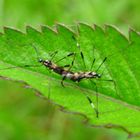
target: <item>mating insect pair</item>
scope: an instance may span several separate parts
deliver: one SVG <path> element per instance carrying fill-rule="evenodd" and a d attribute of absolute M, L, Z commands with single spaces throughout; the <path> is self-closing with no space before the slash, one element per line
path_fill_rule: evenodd
<path fill-rule="evenodd" d="M 55 62 L 53 60 L 56 55 L 57 55 L 58 51 L 55 51 L 55 52 L 51 54 L 51 59 L 49 60 L 44 60 L 39 57 L 39 53 L 38 50 L 35 45 L 31 45 L 34 49 L 36 51 L 38 62 L 45 66 L 46 67 L 51 70 L 55 73 L 56 73 L 63 77 L 62 78 L 61 82 L 62 86 L 64 86 L 63 82 L 65 79 L 69 79 L 75 82 L 79 83 L 81 80 L 86 79 L 100 79 L 102 76 L 102 74 L 99 74 L 98 71 L 106 60 L 107 58 L 106 56 L 105 58 L 99 66 L 96 71 L 90 71 L 86 72 L 88 71 L 82 72 L 74 72 L 71 70 L 74 64 L 76 57 L 77 54 L 74 52 L 69 53 L 68 55 L 62 58 Z M 93 109 L 95 110 L 96 115 L 97 119 L 99 115 L 98 106 L 98 94 L 97 92 L 96 94 L 96 99 L 97 105 L 95 106 L 89 96 L 88 96 L 84 93 L 90 104 Z M 63 66 L 61 66 L 57 65 L 58 62 L 64 60 L 62 59 L 66 59 L 68 57 L 73 57 L 73 59 L 71 63 L 71 64 Z M 84 57 L 83 52 L 80 52 L 81 58 L 83 61 L 84 64 Z M 95 59 L 94 58 L 91 69 L 92 70 L 93 65 L 95 61 Z M 26 67 L 32 67 L 34 66 L 26 65 Z M 96 83 L 94 83 L 96 87 L 96 93 L 97 91 L 97 88 Z M 65 68 L 68 67 L 68 69 Z M 15 66 L 14 68 L 16 68 Z"/>
<path fill-rule="evenodd" d="M 58 54 L 58 51 L 53 52 L 51 55 L 51 59 L 49 60 L 44 60 L 39 57 L 39 54 L 37 49 L 35 45 L 32 45 L 32 46 L 36 52 L 38 60 L 38 62 L 45 66 L 46 67 L 50 70 L 62 76 L 61 84 L 64 88 L 64 83 L 63 83 L 65 79 L 69 79 L 73 81 L 74 82 L 79 82 L 83 79 L 92 78 L 98 78 L 102 77 L 98 74 L 94 72 L 75 72 L 71 71 L 72 66 L 73 67 L 76 55 L 76 53 L 72 52 L 67 55 L 64 57 L 60 59 L 55 62 L 53 62 L 54 57 Z M 62 66 L 57 65 L 58 62 L 62 61 L 62 60 L 67 58 L 68 57 L 73 57 L 73 59 L 71 63 L 71 64 L 66 65 Z M 86 95 L 86 97 L 94 110 L 95 110 L 96 114 L 97 118 L 98 116 L 98 110 L 94 105 L 91 99 Z M 66 68 L 67 66 L 67 70 Z"/>

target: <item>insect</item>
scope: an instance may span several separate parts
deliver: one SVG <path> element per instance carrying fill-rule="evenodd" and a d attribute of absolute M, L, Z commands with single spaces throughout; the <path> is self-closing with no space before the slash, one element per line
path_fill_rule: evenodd
<path fill-rule="evenodd" d="M 41 59 L 38 57 L 39 59 L 38 58 L 39 63 L 41 63 L 48 68 L 54 72 L 62 76 L 61 85 L 64 87 L 63 81 L 66 79 L 69 79 L 73 81 L 74 82 L 79 82 L 83 79 L 101 78 L 101 75 L 95 72 L 75 72 L 71 71 L 72 66 L 73 66 L 76 54 L 76 53 L 73 52 L 68 54 L 68 55 L 64 57 L 57 61 L 58 62 L 66 58 L 67 57 L 73 56 L 73 61 L 72 59 L 71 65 L 65 65 L 64 67 L 56 65 L 56 63 L 52 62 L 52 60 L 58 52 L 59 51 L 57 51 L 53 53 L 52 56 L 51 60 L 45 60 Z M 93 103 L 89 96 L 86 95 L 86 97 L 88 100 L 92 108 L 95 110 L 96 116 L 98 119 L 99 114 L 98 110 Z M 37 54 L 39 57 L 38 52 L 35 46 L 33 46 Z M 101 65 L 98 67 L 100 68 L 102 64 L 106 61 L 106 58 L 105 58 Z M 69 67 L 67 71 L 65 68 L 65 67 Z M 82 53 L 81 54 L 83 57 Z"/>
<path fill-rule="evenodd" d="M 62 76 L 61 85 L 64 87 L 63 81 L 66 79 L 69 79 L 74 82 L 78 83 L 85 79 L 87 79 L 95 85 L 96 89 L 96 104 L 97 102 L 96 106 L 94 105 L 92 101 L 89 97 L 89 96 L 86 95 L 86 97 L 88 100 L 91 106 L 95 111 L 97 119 L 99 117 L 98 104 L 98 91 L 96 82 L 93 82 L 92 79 L 101 79 L 104 73 L 104 69 L 102 73 L 98 73 L 99 69 L 100 69 L 107 59 L 107 57 L 106 56 L 94 72 L 92 69 L 95 61 L 95 59 L 93 59 L 90 71 L 75 72 L 71 70 L 74 64 L 76 57 L 77 53 L 71 52 L 73 53 L 70 53 L 65 57 L 64 57 L 57 61 L 58 62 L 66 58 L 67 57 L 72 56 L 73 56 L 73 61 L 72 59 L 71 65 L 66 65 L 63 67 L 56 65 L 57 64 L 53 62 L 51 58 L 51 60 L 45 60 L 39 59 L 40 64 L 41 63 L 48 68 L 54 72 Z M 114 88 L 118 97 L 120 98 L 117 92 L 116 85 L 115 81 L 112 79 L 102 79 L 102 81 L 106 81 L 111 82 L 114 84 Z M 84 55 L 82 51 L 80 51 L 80 55 L 85 67 L 86 67 L 85 62 Z M 77 47 L 80 48 L 80 46 L 77 42 Z M 53 56 L 54 57 L 57 53 L 56 51 Z M 65 69 L 65 67 L 70 67 L 67 69 Z"/>
<path fill-rule="evenodd" d="M 64 87 L 63 81 L 66 79 L 69 79 L 73 81 L 74 82 L 79 82 L 83 79 L 98 78 L 102 77 L 101 76 L 101 75 L 94 72 L 75 72 L 71 71 L 71 69 L 74 63 L 75 59 L 76 53 L 72 52 L 70 53 L 66 56 L 60 59 L 55 62 L 53 60 L 56 55 L 59 52 L 57 51 L 53 52 L 51 55 L 51 59 L 49 60 L 44 60 L 39 57 L 39 54 L 37 48 L 36 49 L 35 45 L 31 45 L 34 49 L 37 55 L 37 59 L 39 63 L 40 63 L 50 70 L 59 75 L 63 77 L 62 78 L 61 85 Z M 73 55 L 73 59 L 70 65 L 66 65 L 62 66 L 57 65 L 58 62 L 62 60 L 67 58 L 68 57 L 72 57 Z M 98 116 L 98 110 L 93 103 L 89 96 L 86 95 L 86 97 L 89 102 L 91 106 L 95 111 L 97 118 Z M 35 65 L 25 65 L 23 66 L 16 66 L 5 68 L 6 69 L 21 67 L 36 67 Z M 68 69 L 65 68 L 68 67 Z M 39 65 L 36 66 L 38 67 Z"/>
<path fill-rule="evenodd" d="M 76 72 L 71 70 L 74 64 L 75 59 L 77 54 L 74 52 L 69 53 L 68 55 L 62 58 L 55 62 L 54 63 L 53 58 L 57 55 L 58 51 L 56 51 L 50 55 L 53 57 L 49 60 L 45 60 L 40 58 L 38 52 L 37 47 L 36 49 L 35 45 L 31 45 L 34 49 L 36 51 L 37 57 L 38 62 L 40 63 L 55 73 L 56 73 L 62 77 L 61 84 L 64 88 L 64 83 L 63 83 L 65 79 L 69 79 L 74 82 L 78 83 L 85 79 L 89 79 L 96 87 L 96 100 L 97 104 L 95 108 L 95 106 L 90 98 L 86 95 L 87 98 L 93 109 L 95 110 L 97 118 L 99 116 L 98 105 L 98 96 L 97 92 L 98 92 L 97 86 L 95 82 L 91 81 L 93 79 L 101 79 L 103 74 L 104 73 L 98 73 L 98 71 L 107 59 L 107 57 L 105 57 L 101 64 L 98 67 L 95 71 L 92 71 L 92 68 L 95 61 L 95 59 L 93 59 L 90 71 L 86 71 Z M 62 60 L 68 58 L 66 57 L 70 57 L 73 56 L 73 59 L 70 65 L 66 65 L 62 66 L 57 65 L 57 61 L 58 62 Z M 81 51 L 80 54 L 83 62 L 85 66 L 85 62 L 83 52 Z M 115 82 L 112 80 L 105 80 L 108 81 L 113 82 L 115 87 L 116 87 Z M 25 67 L 32 67 L 29 65 L 25 65 Z M 77 47 L 80 48 L 80 46 L 77 42 Z M 68 67 L 68 69 L 64 69 L 67 67 Z M 22 67 L 24 67 L 23 65 Z"/>
<path fill-rule="evenodd" d="M 61 85 L 64 87 L 63 81 L 66 79 L 70 79 L 71 81 L 79 83 L 81 80 L 88 79 L 99 79 L 101 78 L 103 73 L 101 74 L 100 74 L 96 72 L 100 69 L 103 64 L 107 59 L 107 57 L 104 58 L 104 59 L 97 69 L 95 73 L 95 71 L 93 71 L 77 72 L 71 71 L 72 66 L 73 67 L 76 55 L 77 54 L 73 52 L 68 54 L 68 55 L 62 58 L 55 63 L 52 61 L 55 56 L 58 52 L 57 51 L 53 53 L 52 56 L 51 60 L 45 60 L 41 59 L 38 57 L 40 59 L 38 59 L 40 63 L 54 72 L 62 76 Z M 95 110 L 96 115 L 97 119 L 99 115 L 98 106 L 98 99 L 97 86 L 95 82 L 91 82 L 94 84 L 95 84 L 96 88 L 96 101 L 97 103 L 96 108 L 92 101 L 89 97 L 89 96 L 86 95 L 86 97 L 88 100 L 92 108 Z M 71 57 L 69 56 L 73 56 L 73 61 L 72 59 L 71 65 L 66 65 L 62 67 L 63 66 L 58 66 L 56 63 L 66 58 L 67 57 Z M 80 54 L 83 61 L 84 63 L 84 56 L 82 52 Z M 92 70 L 93 65 L 95 61 L 95 59 L 94 59 L 92 64 L 91 69 Z M 37 55 L 38 53 L 38 52 L 35 46 L 34 47 L 35 48 Z M 113 80 L 105 80 L 108 81 L 114 82 Z M 67 69 L 65 69 L 65 67 L 70 67 Z"/>

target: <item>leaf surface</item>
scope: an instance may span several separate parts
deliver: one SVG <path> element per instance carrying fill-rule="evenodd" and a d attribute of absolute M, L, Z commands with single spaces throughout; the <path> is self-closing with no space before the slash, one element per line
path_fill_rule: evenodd
<path fill-rule="evenodd" d="M 92 27 L 82 23 L 78 25 L 77 30 L 73 31 L 63 25 L 57 25 L 57 30 L 53 28 L 53 30 L 46 26 L 41 26 L 41 33 L 31 27 L 27 27 L 26 33 L 22 33 L 14 29 L 8 28 L 4 28 L 4 34 L 0 34 L 0 75 L 18 81 L 23 81 L 30 85 L 31 87 L 36 89 L 47 97 L 50 95 L 50 99 L 55 103 L 60 105 L 72 112 L 78 112 L 86 116 L 90 119 L 90 124 L 108 127 L 107 123 L 112 127 L 126 129 L 129 134 L 134 133 L 138 133 L 140 130 L 140 107 L 140 65 L 140 35 L 131 29 L 129 33 L 129 40 L 125 37 L 115 28 L 111 26 L 107 26 L 103 29 L 97 26 Z M 99 68 L 98 73 L 103 75 L 101 79 L 94 79 L 90 80 L 86 79 L 77 84 L 69 80 L 65 80 L 64 83 L 65 87 L 62 87 L 61 82 L 62 76 L 52 72 L 38 62 L 38 56 L 45 60 L 50 60 L 52 56 L 50 55 L 57 50 L 58 53 L 53 60 L 55 62 L 73 52 L 77 53 L 74 63 L 74 65 L 71 70 L 75 72 L 86 71 L 91 71 L 92 60 L 96 59 L 92 71 L 95 71 Z M 96 106 L 96 87 L 94 83 L 96 83 L 99 95 L 99 118 L 96 118 L 96 115 L 94 111 L 91 107 L 85 95 L 88 95 Z M 57 65 L 62 66 L 72 63 L 73 57 L 68 57 L 57 63 Z M 103 61 L 106 56 L 107 59 L 100 69 L 99 66 Z M 80 52 L 83 52 L 85 64 L 81 58 Z M 34 65 L 34 67 L 25 67 L 25 65 Z M 37 54 L 33 46 L 33 45 L 37 48 Z M 104 80 L 112 80 L 115 82 L 109 82 Z M 80 48 L 76 46 L 79 44 Z M 15 68 L 9 68 L 11 67 L 17 67 Z"/>

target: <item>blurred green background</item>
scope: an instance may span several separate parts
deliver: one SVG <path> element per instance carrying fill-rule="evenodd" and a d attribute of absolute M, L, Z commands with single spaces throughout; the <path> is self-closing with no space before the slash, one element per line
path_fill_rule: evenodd
<path fill-rule="evenodd" d="M 90 139 L 109 140 L 124 140 L 127 136 L 124 134 L 114 130 L 107 130 L 102 128 L 96 129 L 90 127 L 81 123 L 82 119 L 80 116 L 72 115 L 61 112 L 57 107 L 34 95 L 34 92 L 30 89 L 23 88 L 24 84 L 3 80 L 5 79 L 0 79 L 0 140 L 47 140 L 75 139 L 86 140 Z M 26 25 L 30 25 L 37 28 L 41 25 L 45 25 L 46 24 L 52 26 L 56 23 L 60 22 L 71 26 L 78 22 L 85 22 L 91 24 L 96 24 L 100 25 L 107 24 L 111 24 L 115 25 L 120 28 L 123 33 L 128 34 L 128 28 L 132 27 L 139 31 L 140 27 L 140 1 L 136 0 L 116 0 L 118 1 L 110 0 L 18 0 L 0 0 L 0 31 L 3 32 L 3 26 L 9 26 L 17 28 L 24 31 Z"/>

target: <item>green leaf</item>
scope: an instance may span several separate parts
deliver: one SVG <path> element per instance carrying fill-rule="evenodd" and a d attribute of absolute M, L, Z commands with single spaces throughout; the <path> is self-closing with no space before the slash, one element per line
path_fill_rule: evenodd
<path fill-rule="evenodd" d="M 80 23 L 75 31 L 75 32 L 63 25 L 57 25 L 57 29 L 51 29 L 46 26 L 41 26 L 41 32 L 31 27 L 27 27 L 26 34 L 22 33 L 14 29 L 4 28 L 4 34 L 0 34 L 0 75 L 18 81 L 23 81 L 47 97 L 50 95 L 50 100 L 64 107 L 71 112 L 78 112 L 89 118 L 91 124 L 98 126 L 118 128 L 127 132 L 131 136 L 138 133 L 140 129 L 140 114 L 139 110 L 140 102 L 140 74 L 139 70 L 140 66 L 140 50 L 139 46 L 140 42 L 140 36 L 134 31 L 130 29 L 130 38 L 128 39 L 125 37 L 118 31 L 114 27 L 106 25 L 104 30 L 97 26 L 93 27 Z M 38 54 L 41 59 L 51 60 L 51 54 L 56 51 L 59 53 L 53 58 L 53 63 L 66 56 L 71 52 L 75 52 L 76 54 L 74 65 L 71 70 L 75 72 L 86 71 L 90 71 L 91 65 L 95 57 L 95 63 L 92 71 L 96 71 L 102 62 L 106 56 L 108 58 L 98 71 L 99 74 L 103 74 L 101 79 L 86 80 L 82 80 L 79 84 L 73 82 L 69 80 L 65 80 L 64 83 L 65 87 L 62 87 L 61 82 L 62 76 L 48 70 L 38 62 Z M 91 107 L 85 95 L 89 95 L 96 107 L 96 85 L 92 82 L 96 82 L 99 95 L 99 118 L 96 118 L 96 115 L 94 111 Z M 57 63 L 57 65 L 62 66 L 72 63 L 73 57 L 67 57 L 67 58 Z M 84 55 L 85 67 L 80 53 L 81 51 Z M 25 67 L 25 65 L 35 65 L 35 67 Z M 112 80 L 115 82 L 102 81 L 104 80 Z M 37 54 L 33 46 L 37 47 Z M 76 47 L 79 43 L 80 48 Z M 17 67 L 15 68 L 9 68 L 11 67 Z"/>

